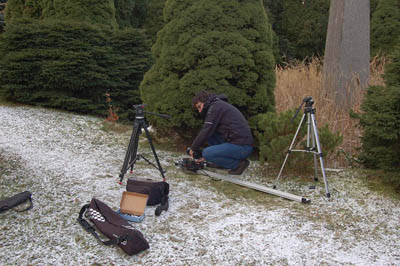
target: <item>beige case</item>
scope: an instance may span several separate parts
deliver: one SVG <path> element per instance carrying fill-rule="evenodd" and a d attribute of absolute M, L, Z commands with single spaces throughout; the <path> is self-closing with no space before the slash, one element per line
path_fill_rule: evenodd
<path fill-rule="evenodd" d="M 122 197 L 120 205 L 120 212 L 122 213 L 134 215 L 139 216 L 143 215 L 145 208 L 147 203 L 148 195 L 139 193 L 133 192 L 124 191 Z"/>

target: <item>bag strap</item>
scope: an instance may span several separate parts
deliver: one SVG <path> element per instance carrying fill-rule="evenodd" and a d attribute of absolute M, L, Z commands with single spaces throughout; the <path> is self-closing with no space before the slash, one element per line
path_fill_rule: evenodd
<path fill-rule="evenodd" d="M 78 219 L 77 219 L 79 223 L 85 230 L 86 231 L 92 234 L 98 241 L 107 246 L 113 245 L 117 245 L 126 240 L 133 240 L 133 238 L 128 235 L 122 236 L 117 238 L 111 239 L 107 241 L 103 241 L 96 232 L 95 228 L 89 224 L 89 222 L 83 218 L 83 215 L 90 205 L 88 203 L 81 208 Z"/>

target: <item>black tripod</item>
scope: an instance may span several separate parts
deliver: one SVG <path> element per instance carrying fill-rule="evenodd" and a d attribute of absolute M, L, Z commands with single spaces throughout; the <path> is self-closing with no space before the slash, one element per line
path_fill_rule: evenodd
<path fill-rule="evenodd" d="M 321 169 L 324 181 L 326 193 L 326 197 L 330 198 L 330 194 L 324 168 L 323 156 L 319 139 L 315 118 L 315 113 L 316 109 L 311 106 L 315 103 L 314 102 L 311 96 L 304 98 L 301 104 L 297 110 L 292 120 L 293 121 L 299 112 L 304 103 L 305 107 L 304 113 L 301 120 L 291 144 L 287 153 L 284 161 L 274 185 L 273 188 L 276 188 L 276 185 L 281 175 L 285 165 L 291 152 L 306 152 L 313 153 L 314 161 L 315 175 L 314 180 L 318 182 L 317 173 L 317 156 L 319 157 Z M 307 115 L 307 146 L 305 150 L 295 150 L 293 149 L 297 136 L 304 121 Z M 310 141 L 311 139 L 312 146 L 310 146 Z"/>
<path fill-rule="evenodd" d="M 171 117 L 168 115 L 158 114 L 149 112 L 145 112 L 144 110 L 145 104 L 135 105 L 135 119 L 133 129 L 128 147 L 119 177 L 120 177 L 120 183 L 122 183 L 124 176 L 130 167 L 131 172 L 136 161 L 142 158 L 151 165 L 160 171 L 161 176 L 163 177 L 163 181 L 165 181 L 164 171 L 161 166 L 150 136 L 148 129 L 148 125 L 145 118 L 144 114 L 150 114 L 159 116 L 167 119 Z M 147 138 L 151 148 L 157 164 L 157 166 L 152 163 L 142 155 L 137 155 L 139 136 L 143 127 Z"/>

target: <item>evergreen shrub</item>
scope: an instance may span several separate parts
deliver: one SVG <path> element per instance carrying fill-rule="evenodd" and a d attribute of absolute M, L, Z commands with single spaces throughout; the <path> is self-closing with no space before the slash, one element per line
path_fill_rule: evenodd
<path fill-rule="evenodd" d="M 195 111 L 191 106 L 191 100 L 197 91 L 205 90 L 226 94 L 230 102 L 239 108 L 246 117 L 250 118 L 260 113 L 274 110 L 274 98 L 273 89 L 275 85 L 274 60 L 272 49 L 272 31 L 261 2 L 257 0 L 246 1 L 228 0 L 191 0 L 185 1 L 171 0 L 166 2 L 164 9 L 164 18 L 165 26 L 158 32 L 156 42 L 152 49 L 155 59 L 155 63 L 145 76 L 141 85 L 141 95 L 144 102 L 148 104 L 149 111 L 173 115 L 170 121 L 154 117 L 150 118 L 158 128 L 172 129 L 183 137 L 193 137 L 193 129 L 201 125 L 201 120 L 194 119 Z"/>
<path fill-rule="evenodd" d="M 264 5 L 270 18 L 271 23 L 276 36 L 279 54 L 276 61 L 281 64 L 295 60 L 302 60 L 316 56 L 320 56 L 324 54 L 326 35 L 328 27 L 330 0 L 309 1 L 289 0 L 282 1 L 270 0 L 263 0 Z"/>
<path fill-rule="evenodd" d="M 114 86 L 109 87 L 110 98 L 120 119 L 124 121 L 134 119 L 134 110 L 133 105 L 142 103 L 140 95 L 139 86 L 143 78 L 145 72 L 149 70 L 153 62 L 151 54 L 150 43 L 147 39 L 143 30 L 132 28 L 126 28 L 123 30 L 115 31 L 110 38 L 110 42 L 113 52 L 113 57 L 114 63 L 108 67 L 108 74 L 115 82 Z"/>
<path fill-rule="evenodd" d="M 371 168 L 393 171 L 400 171 L 400 77 L 400 45 L 397 45 L 391 55 L 391 62 L 386 65 L 384 78 L 386 82 L 386 86 L 372 86 L 368 88 L 361 107 L 362 113 L 358 116 L 360 124 L 363 129 L 361 153 L 359 157 L 361 161 L 366 167 Z"/>
<path fill-rule="evenodd" d="M 133 29 L 115 33 L 105 28 L 90 24 L 70 21 L 61 21 L 47 20 L 41 21 L 25 19 L 8 24 L 6 31 L 1 35 L 0 50 L 0 87 L 8 99 L 13 101 L 30 104 L 34 104 L 91 114 L 105 115 L 107 111 L 106 96 L 107 92 L 119 107 L 121 113 L 127 113 L 131 106 L 140 102 L 137 86 L 141 80 L 144 72 L 150 67 L 150 56 L 143 33 Z"/>
<path fill-rule="evenodd" d="M 377 5 L 375 11 L 372 15 L 371 22 L 371 56 L 376 56 L 379 52 L 386 55 L 390 53 L 396 44 L 398 44 L 400 33 L 400 1 L 396 0 L 380 0 Z"/>
<path fill-rule="evenodd" d="M 146 20 L 146 16 L 148 15 L 147 9 L 148 9 L 149 2 L 152 2 L 152 0 L 114 0 L 115 10 L 115 14 L 116 20 L 120 28 L 140 28 Z"/>
<path fill-rule="evenodd" d="M 259 158 L 262 163 L 266 161 L 270 167 L 279 169 L 282 164 L 300 123 L 302 114 L 300 113 L 293 119 L 296 110 L 288 110 L 278 114 L 271 112 L 261 114 L 255 119 L 256 123 L 256 130 L 255 135 L 259 145 Z M 324 158 L 331 156 L 339 145 L 343 142 L 343 138 L 338 132 L 332 133 L 326 124 L 318 129 L 319 137 L 321 148 Z M 292 170 L 299 172 L 307 172 L 314 169 L 313 156 L 311 153 L 299 152 L 292 152 L 285 166 L 285 169 Z M 304 150 L 307 146 L 307 125 L 304 121 L 297 136 L 294 149 L 299 149 Z"/>
<path fill-rule="evenodd" d="M 7 24 L 11 23 L 15 20 L 19 20 L 23 18 L 28 19 L 33 19 L 44 20 L 51 19 L 61 21 L 69 20 L 79 22 L 85 22 L 91 24 L 95 24 L 104 26 L 110 29 L 117 29 L 118 25 L 116 20 L 115 7 L 114 0 L 104 0 L 102 1 L 92 0 L 16 0 L 8 1 L 6 12 L 6 20 Z"/>
<path fill-rule="evenodd" d="M 146 8 L 146 16 L 145 21 L 143 27 L 145 30 L 148 37 L 151 41 L 152 44 L 154 44 L 157 38 L 157 33 L 162 29 L 164 25 L 163 12 L 166 0 L 148 0 Z"/>

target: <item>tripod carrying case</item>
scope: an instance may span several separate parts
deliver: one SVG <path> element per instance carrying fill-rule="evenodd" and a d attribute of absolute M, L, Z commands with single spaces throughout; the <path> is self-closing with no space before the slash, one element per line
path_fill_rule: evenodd
<path fill-rule="evenodd" d="M 141 232 L 135 229 L 117 213 L 104 203 L 97 199 L 93 198 L 90 203 L 83 206 L 80 211 L 78 219 L 79 224 L 88 232 L 90 233 L 103 244 L 108 246 L 113 245 L 118 245 L 123 251 L 129 255 L 134 255 L 149 248 L 149 244 Z M 100 232 L 111 240 L 106 241 L 102 241 L 96 231 L 94 227 L 90 225 L 88 221 L 84 217 L 84 213 Z"/>
<path fill-rule="evenodd" d="M 164 181 L 158 181 L 150 179 L 132 177 L 127 180 L 126 190 L 129 192 L 134 192 L 148 195 L 147 206 L 154 206 L 160 204 L 155 211 L 155 215 L 158 216 L 160 215 L 162 211 L 167 211 L 169 207 L 168 197 L 169 193 L 169 184 Z"/>
<path fill-rule="evenodd" d="M 169 184 L 164 181 L 157 181 L 150 179 L 139 178 L 135 177 L 130 177 L 127 182 L 126 189 L 129 192 L 134 192 L 148 195 L 147 206 L 154 206 L 159 204 L 163 204 L 168 201 L 169 188 Z"/>
<path fill-rule="evenodd" d="M 31 195 L 32 197 L 32 193 L 28 191 L 24 191 L 13 196 L 0 200 L 0 213 L 1 213 L 12 208 L 24 203 L 24 202 L 29 201 L 29 206 L 23 210 L 17 210 L 15 211 L 21 212 L 26 211 L 32 209 L 33 205 Z"/>

